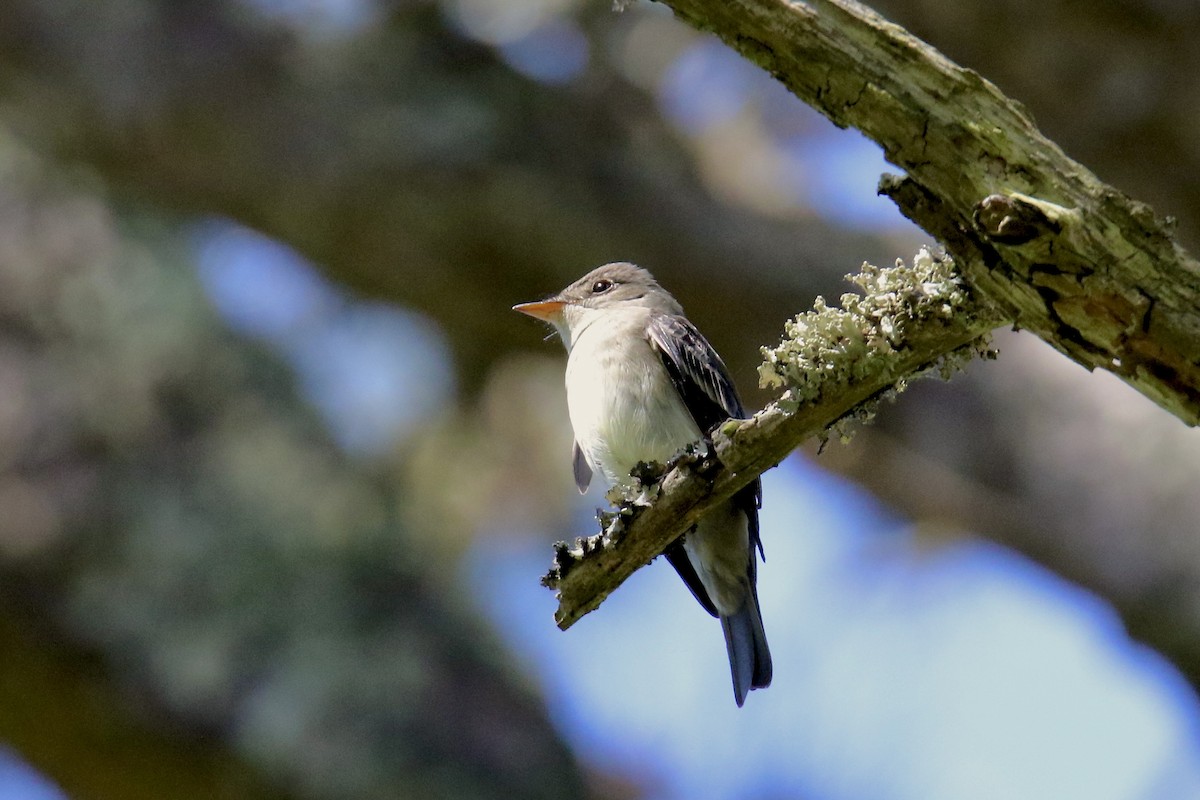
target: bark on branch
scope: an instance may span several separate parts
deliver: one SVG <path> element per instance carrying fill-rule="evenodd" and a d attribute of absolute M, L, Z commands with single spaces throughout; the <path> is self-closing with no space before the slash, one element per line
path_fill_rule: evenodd
<path fill-rule="evenodd" d="M 1157 219 L 1151 209 L 1103 183 L 1039 132 L 1025 109 L 973 71 L 957 66 L 928 45 L 853 0 L 661 0 L 686 22 L 713 33 L 784 83 L 790 91 L 841 127 L 855 127 L 880 145 L 889 161 L 906 171 L 906 178 L 886 180 L 881 187 L 911 219 L 945 245 L 958 261 L 967 282 L 1017 322 L 1088 368 L 1107 368 L 1191 426 L 1200 422 L 1200 265 L 1174 241 L 1168 222 Z"/>

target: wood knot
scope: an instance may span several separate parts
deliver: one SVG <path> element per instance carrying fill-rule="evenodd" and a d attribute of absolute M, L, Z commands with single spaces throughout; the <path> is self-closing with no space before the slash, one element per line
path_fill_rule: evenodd
<path fill-rule="evenodd" d="M 1047 234 L 1058 234 L 1062 229 L 1061 223 L 1046 208 L 1058 208 L 1018 194 L 1007 195 L 993 194 L 978 202 L 973 213 L 973 220 L 976 226 L 983 234 L 996 243 L 1013 246 L 1024 244 Z"/>

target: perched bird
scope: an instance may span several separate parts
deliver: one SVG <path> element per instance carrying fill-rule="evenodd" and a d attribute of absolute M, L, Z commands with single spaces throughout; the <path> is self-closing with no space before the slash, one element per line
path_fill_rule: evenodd
<path fill-rule="evenodd" d="M 630 483 L 630 472 L 639 461 L 666 463 L 682 447 L 699 441 L 728 418 L 745 418 L 744 410 L 723 361 L 683 313 L 681 306 L 647 271 L 627 262 L 600 266 L 546 301 L 519 304 L 513 309 L 553 324 L 569 352 L 566 380 L 569 414 L 575 437 L 573 460 L 575 481 L 582 494 L 596 471 L 611 484 Z M 769 686 L 772 676 L 772 664 L 760 614 L 756 588 L 756 548 L 761 553 L 757 510 L 761 503 L 761 484 L 756 480 L 706 516 L 663 553 L 702 606 L 721 621 L 731 668 L 736 703 L 741 707 L 749 690 Z"/>

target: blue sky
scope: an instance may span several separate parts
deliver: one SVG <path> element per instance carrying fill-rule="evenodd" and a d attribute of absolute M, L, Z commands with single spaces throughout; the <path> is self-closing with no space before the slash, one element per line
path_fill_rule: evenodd
<path fill-rule="evenodd" d="M 50 781 L 20 759 L 19 755 L 10 749 L 0 745 L 0 800 L 65 800 L 65 795 Z"/>
<path fill-rule="evenodd" d="M 553 597 L 534 580 L 547 565 L 547 549 L 501 533 L 475 551 L 469 579 L 484 590 L 479 609 L 490 616 L 545 687 L 559 725 L 578 750 L 602 766 L 646 778 L 660 800 L 788 797 L 893 800 L 981 800 L 988 798 L 1123 800 L 1200 796 L 1196 703 L 1190 688 L 1166 661 L 1126 637 L 1110 606 L 1026 560 L 992 545 L 967 541 L 934 551 L 922 549 L 906 526 L 854 487 L 794 458 L 765 477 L 763 523 L 767 560 L 759 575 L 763 612 L 775 660 L 775 681 L 769 689 L 753 693 L 742 710 L 734 706 L 719 626 L 698 607 L 668 566 L 658 563 L 640 572 L 594 613 L 563 634 L 552 625 Z M 579 532 L 593 528 L 583 512 Z"/>

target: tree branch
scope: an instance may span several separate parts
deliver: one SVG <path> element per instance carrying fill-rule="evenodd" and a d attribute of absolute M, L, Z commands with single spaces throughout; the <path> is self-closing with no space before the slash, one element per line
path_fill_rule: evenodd
<path fill-rule="evenodd" d="M 555 563 L 542 582 L 558 592 L 557 624 L 564 629 L 595 608 L 632 573 L 654 558 L 706 513 L 781 460 L 804 440 L 823 434 L 845 420 L 871 416 L 875 403 L 901 390 L 916 375 L 936 369 L 946 376 L 976 352 L 986 352 L 986 334 L 1002 321 L 995 311 L 973 299 L 960 281 L 951 260 L 922 250 L 909 266 L 880 269 L 864 264 L 863 272 L 851 278 L 866 295 L 843 294 L 841 308 L 830 308 L 818 297 L 814 309 L 788 323 L 788 336 L 777 349 L 763 349 L 766 361 L 760 371 L 763 383 L 787 388 L 779 399 L 748 420 L 730 421 L 713 433 L 711 444 L 685 450 L 658 483 L 659 472 L 640 478 L 635 489 L 613 497 L 619 511 L 603 517 L 604 528 L 600 534 L 556 547 Z"/>
<path fill-rule="evenodd" d="M 1190 426 L 1200 423 L 1200 265 L 1174 241 L 1168 223 L 1156 218 L 1150 208 L 1107 186 L 1041 134 L 1024 108 L 974 72 L 957 66 L 928 45 L 853 0 L 661 0 L 691 25 L 711 32 L 784 83 L 793 93 L 841 127 L 854 126 L 880 145 L 889 161 L 907 171 L 907 178 L 885 180 L 881 190 L 956 257 L 968 283 L 1014 320 L 1084 366 L 1110 370 Z"/>

